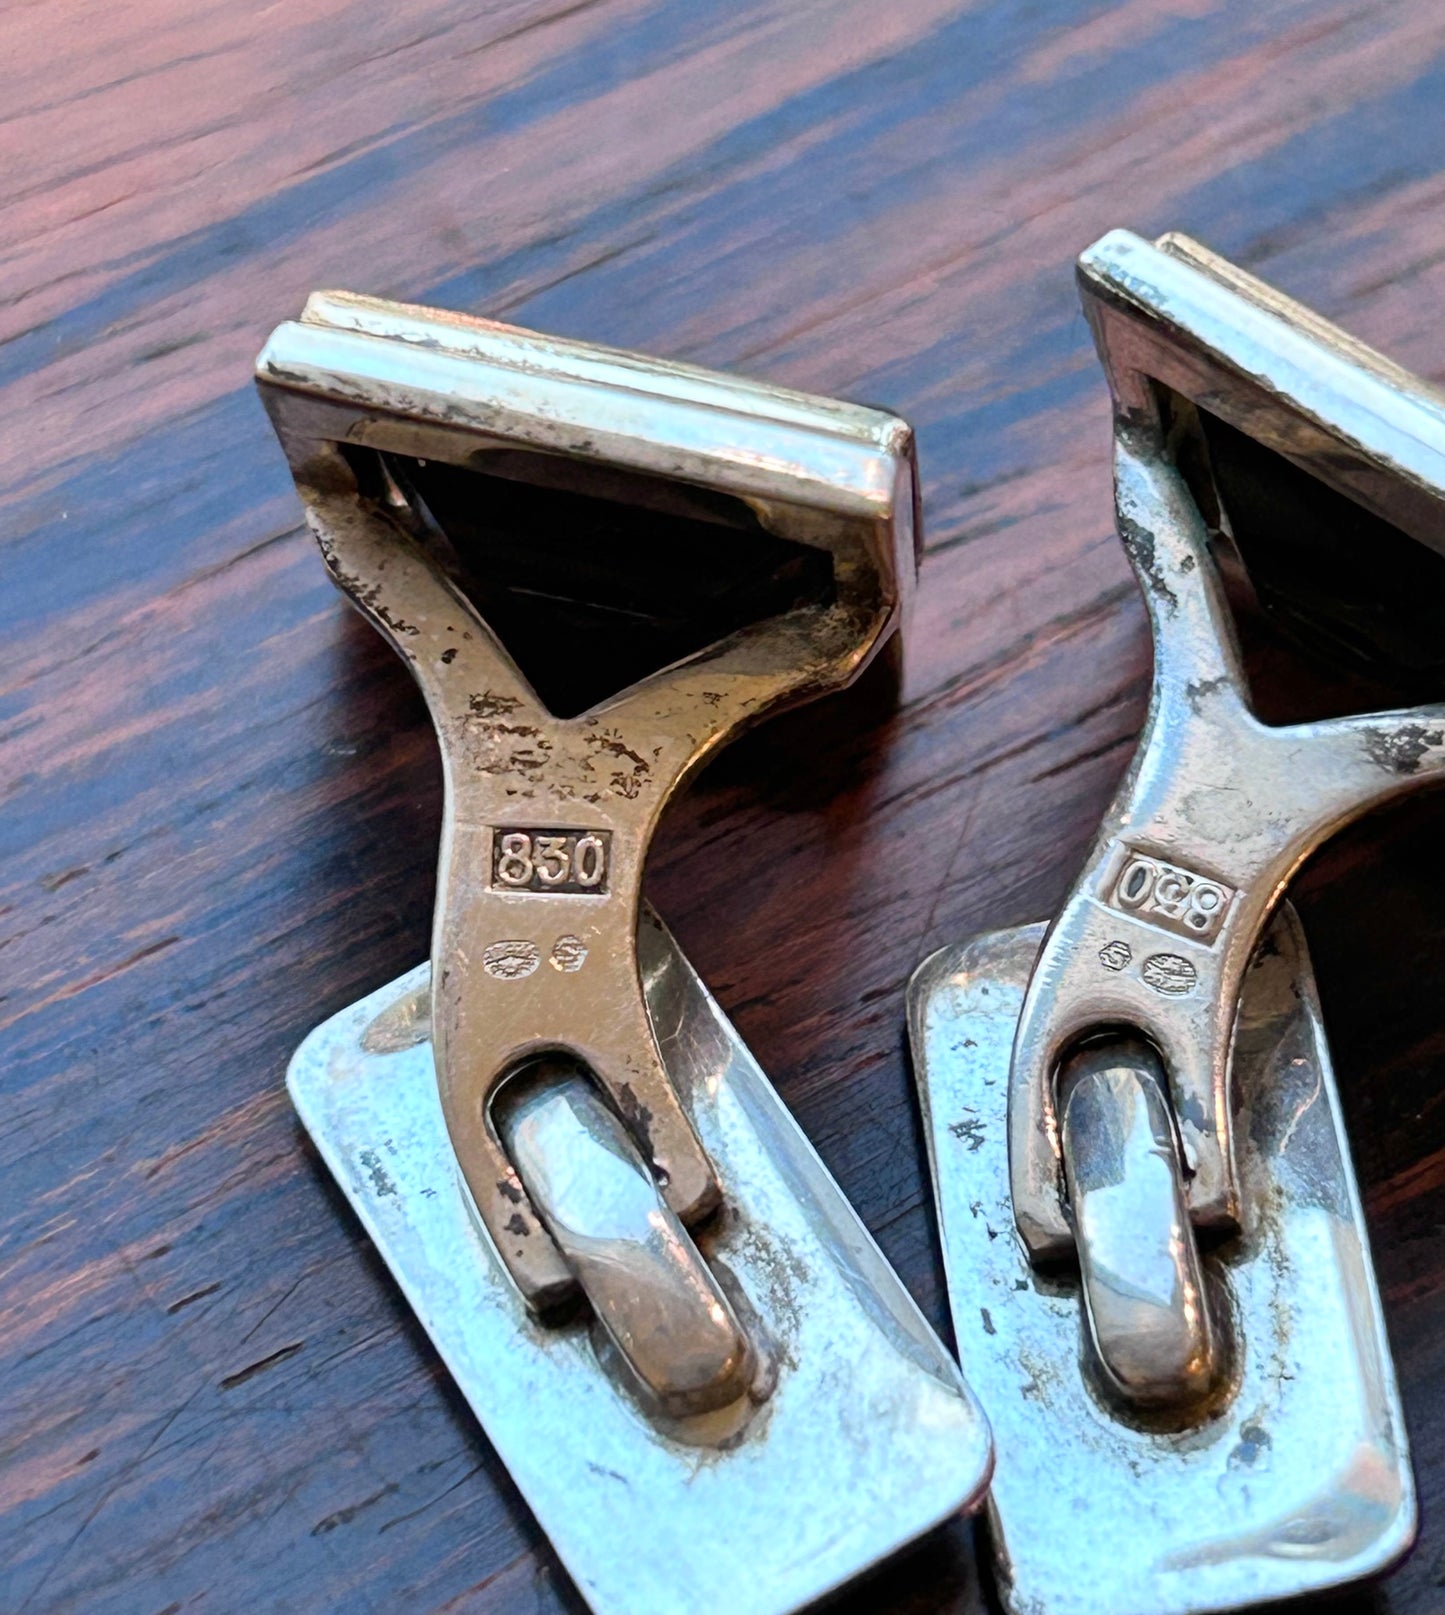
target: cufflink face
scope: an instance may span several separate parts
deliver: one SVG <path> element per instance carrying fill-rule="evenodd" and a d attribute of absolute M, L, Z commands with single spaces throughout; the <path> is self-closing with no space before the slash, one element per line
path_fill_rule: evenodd
<path fill-rule="evenodd" d="M 999 1434 L 993 1513 L 1008 1601 L 1018 1611 L 1221 1609 L 1338 1585 L 1384 1568 L 1411 1542 L 1416 1514 L 1403 1425 L 1304 942 L 1279 896 L 1320 841 L 1368 808 L 1429 780 L 1445 765 L 1445 704 L 1383 711 L 1398 700 L 1437 695 L 1439 609 L 1445 609 L 1445 403 L 1423 384 L 1189 241 L 1111 233 L 1080 258 L 1080 288 L 1112 391 L 1118 531 L 1147 603 L 1154 646 L 1154 685 L 1144 732 L 1083 870 L 1053 922 L 950 949 L 920 969 L 910 992 L 911 1022 L 960 1352 Z M 1246 676 L 1231 605 L 1241 595 L 1282 635 L 1327 658 L 1354 692 L 1344 717 L 1290 714 Z"/>
<path fill-rule="evenodd" d="M 952 1362 L 639 892 L 649 838 L 672 792 L 730 736 L 779 708 L 847 685 L 895 628 L 912 579 L 917 487 L 910 430 L 883 413 L 445 314 L 323 293 L 267 344 L 257 374 L 332 578 L 399 651 L 425 694 L 443 753 L 447 791 L 431 969 L 411 974 L 318 1029 L 298 1051 L 287 1082 L 303 1121 L 592 1608 L 604 1615 L 679 1615 L 717 1608 L 781 1615 L 821 1596 L 983 1494 L 992 1457 L 987 1426 Z"/>
<path fill-rule="evenodd" d="M 960 1362 L 993 1425 L 998 1453 L 988 1512 L 1001 1596 L 1015 1615 L 1191 1615 L 1326 1590 L 1387 1569 L 1414 1540 L 1415 1500 L 1405 1432 L 1354 1176 L 1306 951 L 1293 910 L 1281 908 L 1246 975 L 1233 1058 L 1241 1232 L 1205 1253 L 1199 1298 L 1218 1330 L 1218 1371 L 1174 1406 L 1127 1401 L 1108 1377 L 1089 1334 L 1077 1272 L 1034 1266 L 1014 1234 L 1005 1113 L 1015 1032 L 1046 927 L 992 933 L 938 954 L 919 969 L 910 990 L 910 1027 Z M 1167 1289 L 1173 1273 L 1149 1237 L 1148 1185 L 1135 1174 L 1103 1190 L 1106 1218 L 1098 1259 L 1113 1259 L 1114 1292 L 1132 1298 L 1143 1350 L 1156 1313 L 1150 1286 Z"/>
<path fill-rule="evenodd" d="M 649 916 L 639 930 L 641 968 L 663 1061 L 723 1187 L 723 1211 L 695 1243 L 758 1357 L 743 1394 L 726 1405 L 692 1416 L 660 1413 L 641 1391 L 602 1324 L 584 1313 L 552 1326 L 530 1313 L 463 1194 L 440 1103 L 428 1030 L 428 967 L 418 968 L 315 1030 L 294 1056 L 287 1083 L 301 1120 L 590 1607 L 606 1615 L 681 1615 L 725 1608 L 736 1615 L 778 1615 L 812 1603 L 954 1513 L 981 1502 L 991 1465 L 989 1429 L 950 1356 L 928 1326 L 761 1071 L 666 932 Z"/>

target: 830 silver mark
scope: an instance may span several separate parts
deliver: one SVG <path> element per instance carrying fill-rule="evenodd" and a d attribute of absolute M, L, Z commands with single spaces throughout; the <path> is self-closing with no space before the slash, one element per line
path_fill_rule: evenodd
<path fill-rule="evenodd" d="M 611 832 L 568 829 L 512 829 L 496 826 L 493 831 L 492 888 L 520 892 L 549 892 L 580 895 L 606 895 Z"/>
<path fill-rule="evenodd" d="M 1111 906 L 1173 933 L 1206 943 L 1214 941 L 1235 892 L 1223 883 L 1131 848 L 1107 900 Z"/>

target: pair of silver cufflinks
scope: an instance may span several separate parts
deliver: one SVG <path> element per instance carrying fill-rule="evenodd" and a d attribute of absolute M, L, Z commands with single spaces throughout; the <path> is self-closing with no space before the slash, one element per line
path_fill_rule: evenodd
<path fill-rule="evenodd" d="M 975 937 L 922 963 L 909 990 L 909 1022 L 963 1377 L 639 889 L 649 838 L 669 797 L 725 740 L 775 710 L 849 684 L 897 627 L 915 571 L 919 495 L 910 429 L 881 412 L 439 312 L 324 293 L 267 342 L 257 375 L 331 576 L 408 661 L 442 744 L 447 794 L 431 961 L 325 1023 L 297 1051 L 287 1081 L 302 1120 L 591 1608 L 601 1615 L 784 1615 L 821 1597 L 957 1512 L 987 1504 L 1001 1599 L 1017 1615 L 1185 1615 L 1331 1588 L 1384 1569 L 1410 1545 L 1416 1514 L 1405 1432 L 1309 959 L 1284 888 L 1313 847 L 1352 817 L 1445 767 L 1445 706 L 1267 725 L 1243 673 L 1229 602 L 1243 591 L 1274 625 L 1410 690 L 1433 656 L 1422 595 L 1374 606 L 1354 587 L 1391 543 L 1445 569 L 1445 402 L 1408 374 L 1187 239 L 1111 233 L 1080 258 L 1082 296 L 1113 394 L 1117 523 L 1152 619 L 1156 670 L 1147 727 L 1081 874 L 1053 922 Z"/>

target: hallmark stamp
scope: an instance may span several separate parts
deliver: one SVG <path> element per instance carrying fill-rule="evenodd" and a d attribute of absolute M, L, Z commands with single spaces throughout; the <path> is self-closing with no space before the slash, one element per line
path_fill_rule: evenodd
<path fill-rule="evenodd" d="M 1123 970 L 1132 960 L 1132 950 L 1128 944 L 1119 938 L 1111 941 L 1101 948 L 1098 956 L 1100 964 L 1109 971 L 1116 972 Z"/>
<path fill-rule="evenodd" d="M 608 885 L 611 832 L 570 829 L 516 829 L 494 826 L 492 834 L 492 888 L 506 891 L 584 895 L 606 895 Z"/>
<path fill-rule="evenodd" d="M 540 952 L 536 945 L 526 940 L 505 940 L 490 945 L 483 951 L 482 964 L 487 974 L 498 980 L 517 980 L 531 975 L 540 965 Z"/>
<path fill-rule="evenodd" d="M 1131 849 L 1107 898 L 1111 907 L 1163 929 L 1205 944 L 1214 941 L 1235 892 L 1223 883 L 1160 859 Z"/>
<path fill-rule="evenodd" d="M 1176 954 L 1160 953 L 1145 959 L 1139 972 L 1146 985 L 1164 996 L 1185 996 L 1193 991 L 1197 983 L 1197 971 L 1190 961 Z"/>
<path fill-rule="evenodd" d="M 588 948 L 581 938 L 568 934 L 558 938 L 552 948 L 549 961 L 553 968 L 563 973 L 574 973 L 582 968 L 588 954 Z"/>

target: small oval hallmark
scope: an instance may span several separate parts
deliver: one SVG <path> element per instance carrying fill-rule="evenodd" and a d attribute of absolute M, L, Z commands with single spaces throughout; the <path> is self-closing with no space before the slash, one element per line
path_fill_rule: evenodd
<path fill-rule="evenodd" d="M 573 973 L 580 970 L 587 957 L 588 951 L 586 944 L 578 936 L 567 934 L 558 938 L 554 944 L 550 956 L 550 963 L 557 970 L 564 973 Z"/>
<path fill-rule="evenodd" d="M 1145 983 L 1155 991 L 1168 996 L 1184 996 L 1193 991 L 1197 983 L 1197 971 L 1191 962 L 1176 954 L 1163 953 L 1150 956 L 1141 965 L 1141 976 Z"/>
<path fill-rule="evenodd" d="M 487 974 L 499 980 L 515 980 L 530 976 L 540 965 L 540 950 L 532 942 L 521 940 L 507 940 L 492 944 L 485 949 L 482 958 L 483 967 Z"/>
<path fill-rule="evenodd" d="M 1100 963 L 1105 969 L 1116 972 L 1124 969 L 1133 959 L 1132 948 L 1120 938 L 1110 942 L 1100 949 L 1098 956 Z"/>

